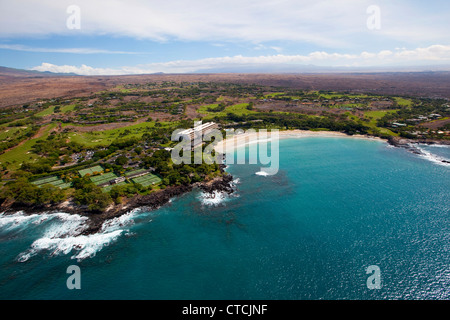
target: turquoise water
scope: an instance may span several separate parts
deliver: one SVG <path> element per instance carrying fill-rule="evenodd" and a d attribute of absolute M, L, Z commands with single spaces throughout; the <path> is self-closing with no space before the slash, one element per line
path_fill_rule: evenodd
<path fill-rule="evenodd" d="M 216 197 L 210 205 L 198 190 L 174 200 L 169 204 L 153 212 L 135 211 L 105 227 L 102 233 L 88 237 L 78 236 L 82 223 L 81 218 L 62 214 L 25 217 L 19 213 L 11 217 L 0 216 L 0 299 L 407 299 L 450 299 L 450 274 L 449 263 L 450 235 L 449 212 L 450 168 L 380 142 L 360 139 L 313 137 L 312 138 L 280 140 L 280 172 L 274 176 L 255 175 L 261 168 L 257 165 L 232 165 L 227 169 L 236 179 L 236 194 L 230 197 Z M 81 290 L 68 290 L 66 268 L 71 265 L 79 265 L 81 272 Z M 368 290 L 366 268 L 376 264 L 381 270 L 381 290 Z"/>

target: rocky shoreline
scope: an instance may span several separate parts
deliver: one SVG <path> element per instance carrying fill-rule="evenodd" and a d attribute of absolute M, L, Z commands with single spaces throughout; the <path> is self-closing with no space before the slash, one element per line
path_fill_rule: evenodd
<path fill-rule="evenodd" d="M 390 137 L 387 142 L 391 145 L 399 148 L 403 148 L 410 152 L 415 153 L 413 154 L 423 155 L 423 152 L 416 146 L 419 144 L 423 144 L 432 145 L 436 144 L 443 145 L 450 145 L 450 141 L 446 140 L 418 139 L 420 140 L 395 137 Z M 450 161 L 449 161 L 442 159 L 443 160 L 438 160 L 443 163 L 450 164 Z"/>
<path fill-rule="evenodd" d="M 88 218 L 88 227 L 82 232 L 83 236 L 100 232 L 105 221 L 116 218 L 129 212 L 134 209 L 140 208 L 148 210 L 154 210 L 168 203 L 173 198 L 184 194 L 190 192 L 196 188 L 198 188 L 205 192 L 213 194 L 216 191 L 229 193 L 233 193 L 232 183 L 233 177 L 227 173 L 223 171 L 223 167 L 221 167 L 222 175 L 211 180 L 188 185 L 184 185 L 168 187 L 164 189 L 156 191 L 148 195 L 135 195 L 134 197 L 123 199 L 121 204 L 111 205 L 101 212 L 95 213 L 88 211 L 86 206 L 81 206 L 76 204 L 69 200 L 61 203 L 43 206 L 17 206 L 12 203 L 6 204 L 2 204 L 1 211 L 10 214 L 20 211 L 29 214 L 59 212 L 65 212 L 71 214 L 77 214 Z"/>

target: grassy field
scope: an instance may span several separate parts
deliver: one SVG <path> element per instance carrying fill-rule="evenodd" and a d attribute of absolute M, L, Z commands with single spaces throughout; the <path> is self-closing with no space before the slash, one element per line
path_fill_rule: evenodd
<path fill-rule="evenodd" d="M 70 132 L 67 137 L 72 141 L 88 146 L 105 146 L 111 144 L 115 140 L 121 137 L 131 138 L 135 137 L 139 138 L 151 128 L 155 127 L 155 122 L 145 122 L 128 126 L 126 127 L 108 130 L 91 132 Z M 162 126 L 166 125 L 167 123 L 160 122 Z"/>
<path fill-rule="evenodd" d="M 68 132 L 68 138 L 72 141 L 77 142 L 89 147 L 90 146 L 106 146 L 110 144 L 115 140 L 122 137 L 130 138 L 135 137 L 139 138 L 151 128 L 155 127 L 155 122 L 145 122 L 132 125 L 126 127 L 108 130 L 92 132 Z M 19 168 L 20 163 L 27 161 L 36 161 L 39 157 L 31 152 L 32 147 L 37 141 L 46 139 L 52 129 L 53 129 L 59 124 L 55 123 L 52 123 L 46 126 L 42 134 L 39 138 L 28 140 L 22 144 L 5 153 L 0 155 L 0 164 L 9 163 L 7 167 L 11 170 L 15 170 Z M 11 134 L 18 131 L 21 128 L 13 128 L 12 131 L 6 131 L 0 132 L 4 140 Z M 174 125 L 178 122 L 160 122 L 162 126 Z M 69 108 L 73 106 L 65 106 Z"/>
<path fill-rule="evenodd" d="M 73 111 L 73 109 L 74 109 L 76 105 L 74 104 L 70 104 L 72 105 L 68 105 L 61 107 L 61 113 L 67 113 Z"/>
<path fill-rule="evenodd" d="M 55 106 L 51 106 L 38 113 L 35 115 L 41 117 L 53 114 Z"/>
<path fill-rule="evenodd" d="M 399 106 L 412 107 L 412 102 L 411 100 L 399 97 L 394 97 L 394 98 L 398 105 Z"/>
<path fill-rule="evenodd" d="M 392 136 L 396 136 L 399 135 L 386 128 L 380 128 L 376 126 L 377 120 L 383 117 L 385 114 L 390 113 L 396 112 L 398 110 L 377 110 L 375 111 L 368 111 L 364 112 L 365 117 L 370 118 L 371 118 L 369 122 L 370 123 L 365 123 L 371 128 L 380 130 L 381 133 L 387 134 Z"/>
<path fill-rule="evenodd" d="M 325 99 L 339 99 L 345 96 L 346 96 L 353 99 L 358 98 L 362 99 L 363 98 L 367 98 L 370 96 L 363 94 L 351 94 L 337 93 L 331 92 L 333 93 L 320 93 L 320 95 L 318 91 L 313 92 L 317 94 L 321 97 Z"/>
<path fill-rule="evenodd" d="M 383 117 L 385 114 L 390 113 L 397 111 L 398 110 L 376 110 L 372 111 L 368 111 L 364 112 L 364 114 L 366 117 L 370 117 L 374 119 L 371 120 L 375 121 Z"/>
<path fill-rule="evenodd" d="M 18 169 L 20 164 L 25 161 L 35 161 L 40 157 L 32 153 L 31 150 L 32 147 L 37 141 L 46 139 L 53 128 L 54 129 L 57 125 L 55 122 L 46 126 L 42 134 L 39 138 L 33 139 L 28 140 L 22 144 L 5 153 L 0 155 L 0 164 L 4 164 L 9 163 L 8 168 L 14 170 Z"/>
<path fill-rule="evenodd" d="M 276 92 L 274 93 L 267 94 L 263 97 L 266 99 L 268 99 L 273 98 L 277 96 L 282 96 L 286 94 L 283 92 Z"/>
<path fill-rule="evenodd" d="M 238 104 L 226 107 L 225 110 L 218 112 L 212 112 L 208 111 L 208 108 L 212 107 L 216 107 L 219 105 L 217 104 L 213 104 L 201 106 L 201 107 L 197 109 L 197 112 L 204 115 L 204 119 L 208 119 L 212 118 L 216 116 L 220 117 L 224 117 L 229 113 L 233 113 L 240 116 L 246 114 L 258 113 L 256 111 L 250 110 L 247 109 L 248 103 L 240 103 L 242 104 Z"/>
<path fill-rule="evenodd" d="M 25 128 L 15 127 L 10 127 L 12 128 L 5 129 L 5 130 L 0 132 L 0 141 L 4 141 L 10 138 L 17 136 L 20 132 L 22 130 L 26 130 Z"/>

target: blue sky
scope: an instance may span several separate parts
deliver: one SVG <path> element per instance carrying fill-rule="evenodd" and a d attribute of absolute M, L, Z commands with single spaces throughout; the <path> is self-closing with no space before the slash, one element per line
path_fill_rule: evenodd
<path fill-rule="evenodd" d="M 291 0 L 189 0 L 144 1 L 140 0 L 70 0 L 10 1 L 0 0 L 0 66 L 58 72 L 72 72 L 89 75 L 100 74 L 130 74 L 161 72 L 205 72 L 218 69 L 243 70 L 250 67 L 260 70 L 301 70 L 303 66 L 366 68 L 376 67 L 381 68 L 421 67 L 450 70 L 450 1 L 386 0 L 319 0 L 313 1 Z"/>

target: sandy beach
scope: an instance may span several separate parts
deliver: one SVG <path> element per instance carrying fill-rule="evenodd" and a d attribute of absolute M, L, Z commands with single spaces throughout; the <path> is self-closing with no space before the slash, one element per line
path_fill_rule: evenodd
<path fill-rule="evenodd" d="M 262 142 L 267 141 L 271 139 L 271 135 L 270 131 L 268 131 L 266 136 L 263 135 L 257 132 L 254 132 L 231 135 L 227 135 L 223 140 L 218 142 L 214 147 L 215 150 L 221 153 L 229 152 L 246 145 L 252 143 Z M 338 137 L 366 139 L 373 140 L 384 141 L 383 139 L 376 137 L 369 136 L 365 135 L 349 135 L 340 132 L 326 131 L 293 130 L 285 130 L 281 131 L 278 131 L 278 139 L 296 138 L 317 137 L 315 136 L 328 137 Z M 272 138 L 276 138 L 276 136 L 272 137 Z"/>

